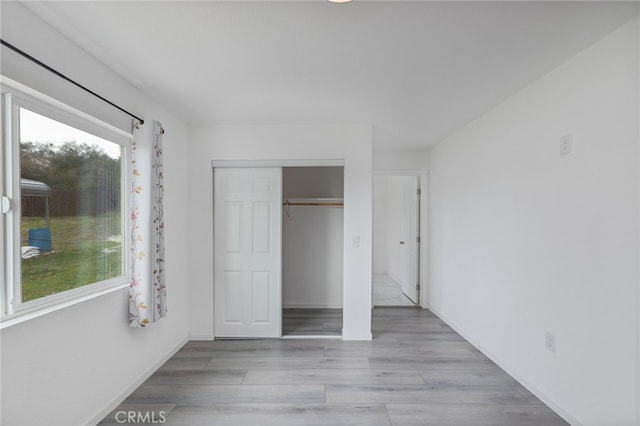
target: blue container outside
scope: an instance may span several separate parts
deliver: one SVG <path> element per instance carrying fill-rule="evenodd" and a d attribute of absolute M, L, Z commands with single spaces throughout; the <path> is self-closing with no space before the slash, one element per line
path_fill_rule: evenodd
<path fill-rule="evenodd" d="M 50 228 L 31 228 L 28 233 L 29 245 L 34 246 L 39 248 L 41 252 L 48 252 L 52 250 L 51 232 Z"/>

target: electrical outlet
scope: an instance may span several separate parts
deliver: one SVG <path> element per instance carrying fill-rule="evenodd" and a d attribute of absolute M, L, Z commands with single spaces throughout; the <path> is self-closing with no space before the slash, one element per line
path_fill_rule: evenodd
<path fill-rule="evenodd" d="M 561 137 L 560 142 L 560 155 L 566 155 L 571 153 L 572 151 L 572 135 L 566 135 Z"/>
<path fill-rule="evenodd" d="M 545 345 L 548 350 L 552 352 L 556 352 L 556 336 L 550 332 L 546 332 L 545 341 Z"/>

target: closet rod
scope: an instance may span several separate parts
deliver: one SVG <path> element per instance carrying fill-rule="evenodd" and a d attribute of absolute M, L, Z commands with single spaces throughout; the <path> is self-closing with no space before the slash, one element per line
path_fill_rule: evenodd
<path fill-rule="evenodd" d="M 138 120 L 140 124 L 144 124 L 144 120 L 98 94 L 77 82 L 27 53 L 2 39 L 0 39 L 0 44 L 12 50 L 27 59 L 59 77 L 71 83 L 117 109 Z"/>

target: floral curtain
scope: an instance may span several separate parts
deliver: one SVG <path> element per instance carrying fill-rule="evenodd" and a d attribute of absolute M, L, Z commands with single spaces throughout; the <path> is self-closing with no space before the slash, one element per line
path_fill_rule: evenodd
<path fill-rule="evenodd" d="M 146 327 L 166 316 L 166 297 L 165 274 L 163 201 L 164 192 L 163 179 L 162 137 L 164 131 L 160 123 L 154 121 L 152 126 L 136 122 L 134 126 L 131 165 L 130 218 L 130 275 L 129 298 L 129 322 L 131 327 Z"/>

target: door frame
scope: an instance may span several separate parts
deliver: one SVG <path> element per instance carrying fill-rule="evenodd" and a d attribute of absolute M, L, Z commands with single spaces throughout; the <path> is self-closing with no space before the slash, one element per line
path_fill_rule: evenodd
<path fill-rule="evenodd" d="M 293 159 L 254 160 L 232 160 L 211 160 L 211 169 L 212 189 L 215 188 L 214 173 L 214 169 L 219 168 L 273 168 L 277 167 L 281 168 L 290 167 L 345 167 L 345 159 Z M 214 231 L 213 238 L 215 238 L 215 226 L 214 222 L 216 212 L 215 203 L 212 207 L 212 215 L 211 219 Z M 213 276 L 215 280 L 215 245 L 214 243 L 212 260 L 213 270 Z M 344 301 L 345 294 L 344 272 L 345 252 L 343 255 L 343 284 L 342 288 Z M 282 298 L 282 274 L 280 274 L 280 281 L 278 284 L 280 295 Z M 343 319 L 349 307 L 343 303 Z M 213 331 L 215 340 L 215 315 L 213 315 Z M 215 286 L 213 296 L 213 306 L 215 306 Z M 280 260 L 282 263 L 282 247 L 280 247 Z M 282 321 L 280 321 L 280 334 L 282 337 Z M 214 202 L 215 196 L 212 196 L 212 203 Z M 344 214 L 343 216 L 343 228 L 344 226 Z M 214 285 L 214 281 L 210 284 Z"/>
<path fill-rule="evenodd" d="M 427 302 L 428 298 L 428 282 L 429 278 L 428 261 L 428 191 L 429 173 L 425 170 L 374 170 L 373 176 L 394 177 L 418 177 L 418 183 L 421 193 L 419 205 L 419 216 L 418 227 L 420 240 L 418 266 L 419 264 L 419 301 L 416 306 L 426 309 L 428 306 Z M 372 308 L 373 306 L 373 297 L 372 299 Z M 374 216 L 376 211 L 373 211 Z"/>

